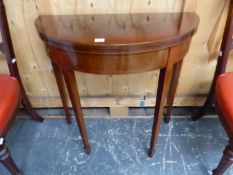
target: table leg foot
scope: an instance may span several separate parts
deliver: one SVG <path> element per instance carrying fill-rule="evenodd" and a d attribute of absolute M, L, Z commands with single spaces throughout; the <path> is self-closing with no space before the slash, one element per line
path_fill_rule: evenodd
<path fill-rule="evenodd" d="M 85 148 L 84 146 L 84 149 L 87 155 L 88 153 L 88 156 L 91 152 L 91 147 L 90 146 L 86 146 Z"/>
<path fill-rule="evenodd" d="M 66 119 L 67 124 L 70 124 L 68 125 L 72 124 L 72 121 L 70 119 Z"/>
<path fill-rule="evenodd" d="M 71 124 L 72 122 L 71 115 L 72 114 L 68 113 L 66 115 L 66 120 L 67 124 Z"/>
<path fill-rule="evenodd" d="M 164 123 L 168 124 L 169 123 L 171 118 L 170 117 L 170 113 L 169 115 L 165 114 L 167 115 L 164 117 Z"/>
<path fill-rule="evenodd" d="M 148 152 L 148 157 L 152 158 L 155 152 L 155 150 L 150 148 L 149 147 L 147 154 Z"/>
<path fill-rule="evenodd" d="M 166 114 L 164 118 L 164 121 L 166 124 L 170 122 L 170 118 L 172 110 L 173 104 L 175 97 L 175 95 L 178 83 L 180 73 L 182 65 L 182 61 L 179 62 L 174 65 L 174 67 L 172 77 L 168 93 L 167 102 L 167 109 Z"/>

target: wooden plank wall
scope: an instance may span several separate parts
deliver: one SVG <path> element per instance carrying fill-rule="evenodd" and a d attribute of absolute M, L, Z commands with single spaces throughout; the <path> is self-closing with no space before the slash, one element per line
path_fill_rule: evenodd
<path fill-rule="evenodd" d="M 220 45 L 229 3 L 229 0 L 207 0 L 203 1 L 193 0 L 142 0 L 138 1 L 130 0 L 65 0 L 5 0 L 5 2 L 10 29 L 16 54 L 17 61 L 26 91 L 32 101 L 33 105 L 37 107 L 59 107 L 61 104 L 50 61 L 46 55 L 45 48 L 42 42 L 39 38 L 34 25 L 34 21 L 38 15 L 45 14 L 81 14 L 114 13 L 160 12 L 169 12 L 192 11 L 196 12 L 201 18 L 199 29 L 192 41 L 190 50 L 184 61 L 175 105 L 201 105 L 204 96 L 209 89 L 215 67 L 218 50 Z M 76 76 L 79 86 L 79 90 L 82 97 L 82 102 L 83 106 L 139 106 L 143 104 L 141 99 L 145 99 L 145 106 L 153 106 L 157 85 L 158 75 L 158 71 L 128 75 L 109 76 L 101 75 L 94 75 L 82 73 L 77 73 Z M 2 55 L 0 55 L 0 73 L 8 73 L 6 64 Z M 233 63 L 230 61 L 228 65 L 228 71 L 233 70 Z"/>

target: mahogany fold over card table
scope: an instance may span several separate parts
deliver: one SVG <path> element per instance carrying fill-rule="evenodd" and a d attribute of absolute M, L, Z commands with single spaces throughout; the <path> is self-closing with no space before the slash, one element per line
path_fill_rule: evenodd
<path fill-rule="evenodd" d="M 63 76 L 69 94 L 86 152 L 90 153 L 91 149 L 81 107 L 79 94 L 74 72 L 77 71 L 95 74 L 123 74 L 136 73 L 160 69 L 154 117 L 150 147 L 147 154 L 151 157 L 153 155 L 161 123 L 163 119 L 163 112 L 164 106 L 167 102 L 168 110 L 164 120 L 168 123 L 177 85 L 183 58 L 188 52 L 191 40 L 198 27 L 199 21 L 199 17 L 194 13 L 141 13 L 139 14 L 128 14 L 72 15 L 44 15 L 37 18 L 35 24 L 39 34 L 46 46 L 48 54 L 51 60 L 55 76 L 66 116 L 67 122 L 70 123 L 70 115 L 67 106 Z"/>

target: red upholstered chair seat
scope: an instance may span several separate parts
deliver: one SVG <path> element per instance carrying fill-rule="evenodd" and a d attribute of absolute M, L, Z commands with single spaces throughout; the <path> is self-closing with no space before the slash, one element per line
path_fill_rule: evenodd
<path fill-rule="evenodd" d="M 217 108 L 218 111 L 220 115 L 220 119 L 223 123 L 225 127 L 224 127 L 228 133 L 229 135 L 229 131 L 232 135 L 233 133 L 233 73 L 226 73 L 220 75 L 217 80 L 215 94 L 215 101 Z M 227 128 L 225 128 L 226 126 Z"/>
<path fill-rule="evenodd" d="M 20 96 L 20 88 L 17 79 L 12 77 L 8 75 L 0 75 L 0 135 L 8 123 L 11 118 L 13 113 L 15 112 L 16 107 L 18 104 Z"/>

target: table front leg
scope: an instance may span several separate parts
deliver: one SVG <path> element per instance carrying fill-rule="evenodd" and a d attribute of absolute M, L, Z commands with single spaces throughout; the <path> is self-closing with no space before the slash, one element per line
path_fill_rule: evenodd
<path fill-rule="evenodd" d="M 62 102 L 64 111 L 66 116 L 66 120 L 68 124 L 71 124 L 71 115 L 68 109 L 68 107 L 66 99 L 67 99 L 66 96 L 64 84 L 62 76 L 62 73 L 59 67 L 59 66 L 52 62 L 53 69 L 54 73 L 58 88 Z"/>
<path fill-rule="evenodd" d="M 165 123 L 169 123 L 172 109 L 173 104 L 174 100 L 177 87 L 180 74 L 182 63 L 182 61 L 179 62 L 174 65 L 174 68 L 171 82 L 168 94 L 167 103 L 167 109 L 164 119 Z"/>
<path fill-rule="evenodd" d="M 157 140 L 161 124 L 163 117 L 163 111 L 166 100 L 167 95 L 169 86 L 170 86 L 170 83 L 173 71 L 173 59 L 172 61 L 173 51 L 175 51 L 175 49 L 171 48 L 169 49 L 169 54 L 166 68 L 161 69 L 160 72 L 158 85 L 156 101 L 154 117 L 152 129 L 151 141 L 150 142 L 150 147 L 148 150 L 148 156 L 151 157 L 152 157 L 154 153 Z"/>
<path fill-rule="evenodd" d="M 74 72 L 71 70 L 63 70 L 63 73 L 68 91 L 71 101 L 73 106 L 76 119 L 80 132 L 83 141 L 84 147 L 84 148 L 87 154 L 90 154 L 91 148 L 88 139 L 87 131 L 86 128 L 81 107 L 80 97 L 79 95 L 78 88 L 77 86 Z"/>

